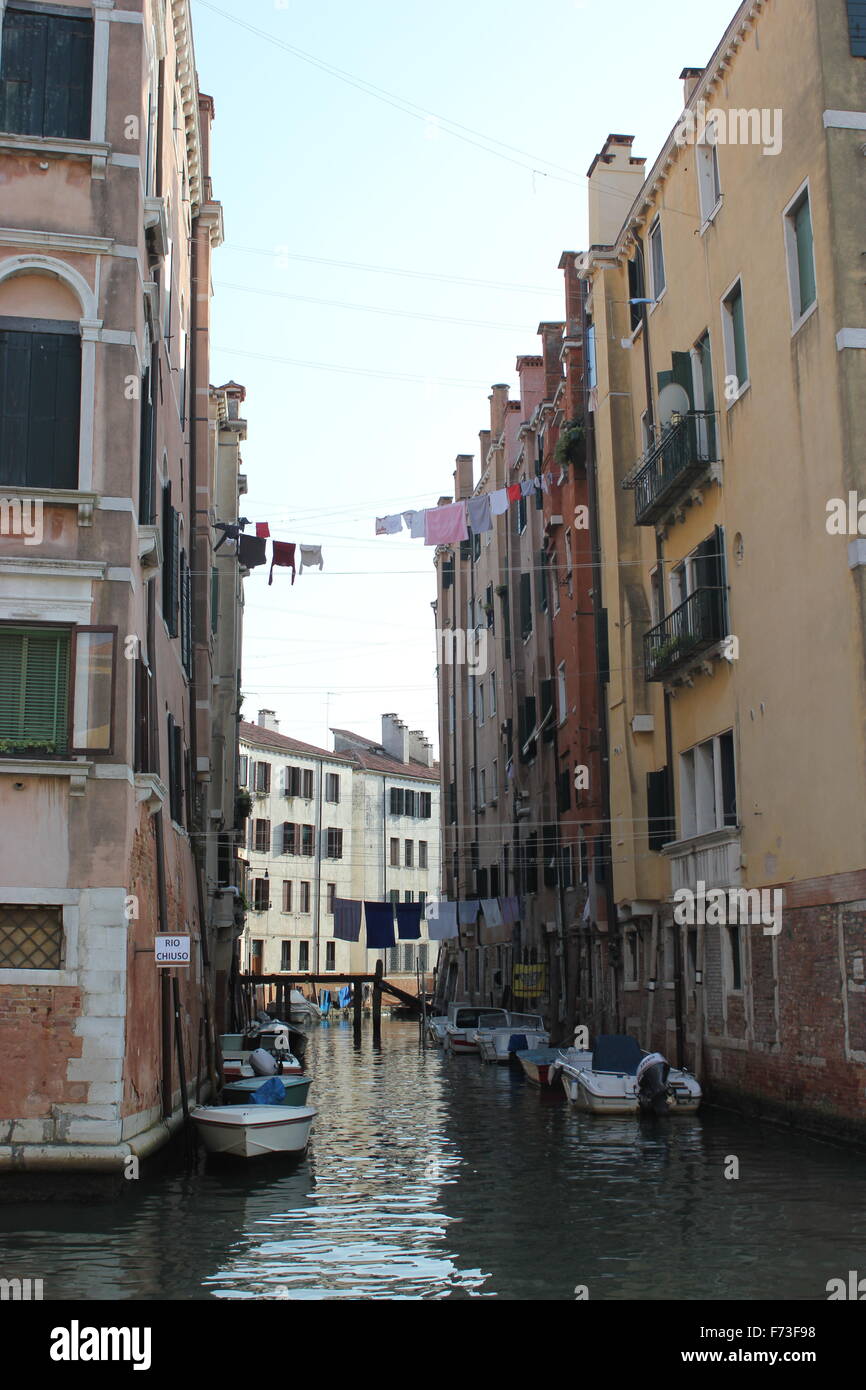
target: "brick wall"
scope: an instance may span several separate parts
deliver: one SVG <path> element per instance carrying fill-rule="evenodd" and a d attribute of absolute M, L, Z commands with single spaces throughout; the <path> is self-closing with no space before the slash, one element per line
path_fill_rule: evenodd
<path fill-rule="evenodd" d="M 81 1103 L 87 1099 L 87 1082 L 67 1080 L 67 1062 L 81 1056 L 83 1040 L 74 1033 L 75 1024 L 81 1013 L 81 991 L 72 985 L 55 987 L 0 985 L 0 1054 L 3 1058 L 3 1084 L 0 1090 L 0 1136 L 4 1136 L 2 1120 L 22 1120 L 48 1118 L 55 1103 Z M 23 1136 L 17 1133 L 14 1137 L 23 1141 Z"/>

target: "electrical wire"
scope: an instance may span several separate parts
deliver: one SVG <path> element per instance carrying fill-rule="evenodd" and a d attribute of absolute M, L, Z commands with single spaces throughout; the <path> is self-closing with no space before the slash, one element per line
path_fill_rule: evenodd
<path fill-rule="evenodd" d="M 320 306 L 332 307 L 420 321 L 477 328 L 486 330 L 530 332 L 524 324 L 493 322 L 438 315 L 353 303 L 349 301 L 325 299 L 276 291 L 271 288 L 261 288 L 217 281 L 213 287 L 262 296 L 271 299 L 280 299 Z"/>

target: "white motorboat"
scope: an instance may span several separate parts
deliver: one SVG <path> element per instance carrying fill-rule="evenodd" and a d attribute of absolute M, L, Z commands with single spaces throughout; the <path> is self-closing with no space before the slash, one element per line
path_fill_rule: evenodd
<path fill-rule="evenodd" d="M 447 1015 L 442 1015 L 429 1018 L 427 1021 L 427 1028 L 428 1040 L 437 1046 L 443 1046 L 445 1038 L 445 1030 L 448 1023 L 448 1019 Z"/>
<path fill-rule="evenodd" d="M 449 1005 L 448 1022 L 445 1028 L 444 1046 L 447 1050 L 456 1054 L 478 1054 L 478 1029 L 507 1028 L 509 1016 L 505 1010 L 466 1005 Z"/>
<path fill-rule="evenodd" d="M 564 1062 L 585 1066 L 591 1065 L 592 1053 L 579 1051 L 575 1048 L 559 1049 L 548 1047 L 542 1047 L 523 1051 L 516 1051 L 516 1056 L 528 1081 L 534 1085 L 546 1088 L 556 1084 L 559 1066 Z"/>
<path fill-rule="evenodd" d="M 515 1052 L 547 1047 L 549 1043 L 549 1032 L 545 1029 L 543 1019 L 538 1015 L 509 1013 L 507 1027 L 479 1027 L 477 1034 L 478 1051 L 482 1060 L 489 1063 L 507 1064 Z"/>
<path fill-rule="evenodd" d="M 246 1158 L 278 1154 L 300 1154 L 306 1149 L 312 1124 L 317 1112 L 313 1106 L 249 1105 L 201 1106 L 190 1113 L 206 1150 L 210 1153 Z"/>
<path fill-rule="evenodd" d="M 560 1073 L 566 1097 L 580 1109 L 588 1113 L 620 1115 L 636 1113 L 640 1110 L 658 1115 L 695 1113 L 701 1104 L 702 1091 L 698 1080 L 686 1070 L 672 1068 L 662 1054 L 645 1052 L 631 1035 L 600 1035 L 596 1040 L 592 1054 L 565 1054 L 551 1064 L 550 1073 Z"/>
<path fill-rule="evenodd" d="M 251 1051 L 240 1051 L 229 1054 L 223 1054 L 223 1076 L 227 1081 L 231 1081 L 249 1078 L 258 1075 L 249 1063 Z M 302 1075 L 304 1070 L 299 1060 L 292 1053 L 280 1053 L 279 1058 L 279 1068 L 275 1074 L 279 1075 L 298 1076 Z"/>
<path fill-rule="evenodd" d="M 306 1025 L 320 1022 L 323 1016 L 322 1011 L 315 1002 L 306 998 L 298 989 L 292 989 L 290 993 L 290 1019 L 292 1023 Z"/>

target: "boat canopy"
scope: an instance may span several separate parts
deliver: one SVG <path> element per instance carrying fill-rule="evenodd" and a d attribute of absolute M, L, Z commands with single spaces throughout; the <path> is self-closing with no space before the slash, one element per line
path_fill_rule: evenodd
<path fill-rule="evenodd" d="M 636 1039 L 630 1035 L 598 1035 L 595 1041 L 592 1057 L 592 1070 L 629 1075 L 635 1075 L 644 1053 Z"/>

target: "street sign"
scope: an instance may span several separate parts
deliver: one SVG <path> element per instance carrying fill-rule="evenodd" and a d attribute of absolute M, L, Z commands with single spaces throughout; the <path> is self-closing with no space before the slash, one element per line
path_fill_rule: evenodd
<path fill-rule="evenodd" d="M 157 966 L 164 967 L 190 967 L 190 956 L 191 936 L 155 936 L 155 961 Z"/>

